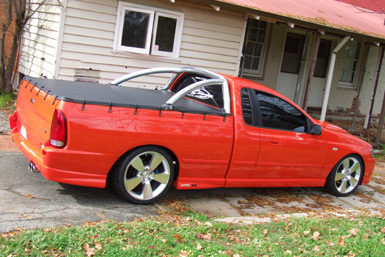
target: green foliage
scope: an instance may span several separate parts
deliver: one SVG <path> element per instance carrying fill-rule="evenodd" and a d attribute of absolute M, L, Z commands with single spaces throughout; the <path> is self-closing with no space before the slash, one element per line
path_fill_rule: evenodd
<path fill-rule="evenodd" d="M 13 94 L 9 93 L 8 94 L 4 93 L 0 93 L 0 110 L 12 110 L 14 109 L 14 105 L 15 97 Z"/>
<path fill-rule="evenodd" d="M 266 255 L 275 256 L 381 256 L 385 251 L 385 220 L 373 217 L 362 217 L 318 219 L 304 218 L 264 224 L 248 225 L 236 225 L 217 222 L 204 215 L 192 213 L 182 215 L 162 215 L 158 217 L 140 219 L 132 222 L 115 222 L 89 223 L 82 226 L 24 231 L 0 235 L 0 256 L 126 256 L 262 256 Z"/>

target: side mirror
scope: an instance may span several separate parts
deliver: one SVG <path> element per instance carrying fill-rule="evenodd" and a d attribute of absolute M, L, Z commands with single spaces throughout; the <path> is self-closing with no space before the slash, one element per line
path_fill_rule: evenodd
<path fill-rule="evenodd" d="M 320 125 L 316 124 L 312 127 L 312 128 L 310 132 L 310 134 L 315 135 L 321 135 L 322 131 L 322 127 Z"/>

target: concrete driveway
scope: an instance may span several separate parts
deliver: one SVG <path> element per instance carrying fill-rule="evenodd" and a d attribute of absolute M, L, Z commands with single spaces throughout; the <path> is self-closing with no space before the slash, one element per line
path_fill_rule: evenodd
<path fill-rule="evenodd" d="M 122 200 L 118 195 L 103 189 L 86 188 L 62 184 L 46 180 L 40 173 L 30 173 L 27 169 L 28 161 L 20 152 L 0 151 L 0 233 L 16 230 L 22 228 L 38 228 L 54 226 L 77 225 L 89 222 L 99 221 L 105 219 L 123 221 L 145 216 L 157 214 L 155 205 L 143 206 L 130 204 Z"/>
<path fill-rule="evenodd" d="M 13 145 L 8 136 L 0 135 L 0 233 L 22 228 L 37 228 L 55 226 L 74 225 L 103 220 L 114 220 L 123 221 L 150 215 L 156 215 L 158 209 L 170 209 L 167 203 L 171 201 L 187 203 L 195 211 L 218 217 L 223 222 L 248 223 L 260 223 L 295 216 L 301 217 L 322 215 L 343 216 L 362 214 L 379 215 L 385 216 L 385 167 L 381 164 L 377 166 L 374 177 L 369 185 L 362 186 L 351 196 L 343 198 L 336 197 L 325 193 L 322 188 L 284 188 L 222 189 L 179 191 L 172 188 L 167 195 L 165 200 L 153 205 L 144 206 L 131 204 L 124 201 L 117 195 L 109 190 L 80 187 L 62 184 L 46 180 L 41 174 L 31 173 L 27 170 L 28 161 Z"/>

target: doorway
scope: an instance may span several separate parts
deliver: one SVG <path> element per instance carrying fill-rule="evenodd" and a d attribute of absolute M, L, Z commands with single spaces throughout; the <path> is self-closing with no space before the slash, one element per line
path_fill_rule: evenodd
<path fill-rule="evenodd" d="M 299 80 L 299 75 L 301 70 L 303 50 L 304 50 L 305 36 L 303 35 L 292 33 L 287 33 L 281 67 L 277 83 L 276 90 L 287 97 L 295 102 L 296 94 L 296 90 L 298 90 Z"/>
<path fill-rule="evenodd" d="M 323 100 L 326 83 L 326 77 L 327 75 L 330 56 L 332 45 L 332 40 L 321 39 L 318 52 L 317 59 L 310 92 L 308 107 L 322 107 Z"/>

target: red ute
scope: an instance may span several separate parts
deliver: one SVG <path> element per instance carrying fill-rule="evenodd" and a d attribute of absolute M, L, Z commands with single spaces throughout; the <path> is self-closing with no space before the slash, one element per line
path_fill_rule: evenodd
<path fill-rule="evenodd" d="M 123 198 L 132 202 L 144 204 L 153 202 L 165 194 L 172 183 L 178 189 L 197 189 L 221 187 L 325 187 L 329 192 L 338 196 L 346 196 L 353 192 L 359 184 L 368 184 L 376 163 L 370 145 L 340 128 L 312 118 L 290 100 L 271 89 L 256 83 L 235 77 L 225 76 L 197 68 L 159 68 L 135 72 L 107 84 L 97 84 L 26 77 L 20 85 L 16 111 L 10 118 L 12 138 L 31 163 L 31 168 L 40 170 L 43 176 L 50 180 L 77 185 L 104 188 L 109 177 Z M 171 75 L 169 80 L 159 91 L 121 86 L 124 82 L 149 75 L 153 81 L 164 77 L 163 73 Z"/>

